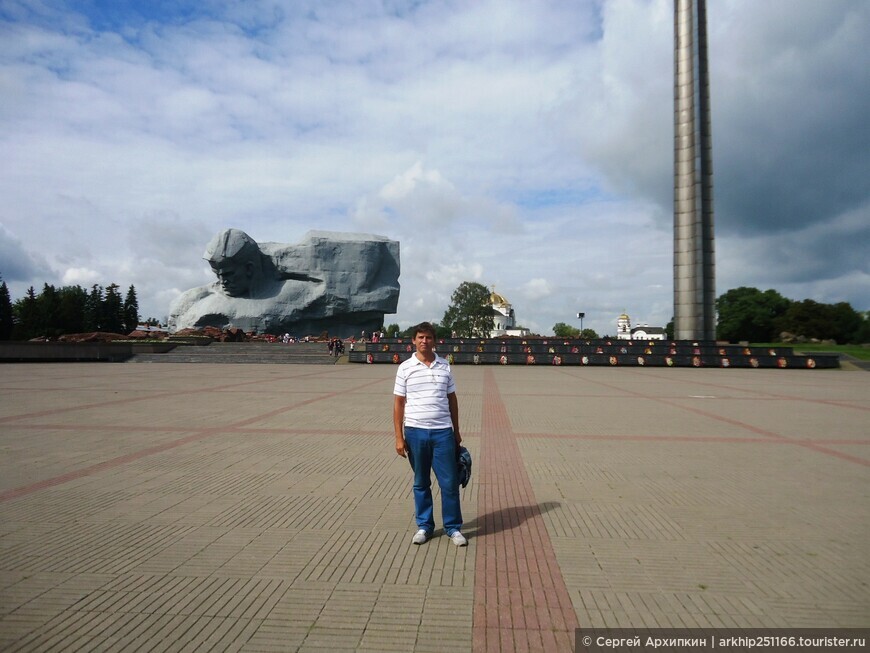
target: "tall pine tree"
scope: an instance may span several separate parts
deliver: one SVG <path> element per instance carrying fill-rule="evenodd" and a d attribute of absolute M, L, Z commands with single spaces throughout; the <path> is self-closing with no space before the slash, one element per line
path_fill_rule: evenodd
<path fill-rule="evenodd" d="M 55 287 L 46 282 L 41 293 L 37 298 L 38 312 L 39 318 L 38 327 L 40 334 L 45 336 L 51 339 L 55 339 L 63 333 L 60 323 L 60 299 Z"/>
<path fill-rule="evenodd" d="M 124 328 L 124 321 L 123 304 L 120 293 L 118 292 L 119 288 L 118 284 L 112 283 L 106 288 L 105 297 L 103 303 L 103 320 L 102 330 L 111 333 L 120 333 Z"/>
<path fill-rule="evenodd" d="M 16 339 L 28 340 L 42 335 L 39 331 L 39 308 L 35 291 L 32 285 L 27 290 L 25 297 L 16 301 L 13 306 L 13 311 L 17 319 L 15 334 Z"/>
<path fill-rule="evenodd" d="M 88 292 L 79 285 L 62 287 L 58 292 L 60 300 L 59 317 L 60 326 L 62 333 L 79 333 L 88 331 L 85 325 L 85 318 L 87 311 Z"/>
<path fill-rule="evenodd" d="M 9 291 L 5 281 L 0 281 L 0 340 L 11 340 L 14 325 L 12 304 Z"/>
<path fill-rule="evenodd" d="M 88 294 L 85 306 L 85 319 L 84 321 L 85 331 L 90 332 L 101 330 L 103 319 L 102 313 L 103 293 L 103 288 L 95 283 Z"/>
<path fill-rule="evenodd" d="M 136 329 L 139 323 L 138 302 L 134 286 L 131 284 L 126 295 L 123 306 L 123 315 L 124 333 L 129 333 Z"/>

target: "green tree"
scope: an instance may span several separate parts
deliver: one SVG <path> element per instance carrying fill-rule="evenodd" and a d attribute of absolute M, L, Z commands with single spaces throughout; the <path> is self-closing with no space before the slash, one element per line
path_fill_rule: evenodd
<path fill-rule="evenodd" d="M 33 286 L 28 288 L 25 297 L 18 300 L 13 304 L 13 312 L 16 319 L 15 335 L 15 339 L 22 340 L 26 340 L 31 339 L 40 335 L 39 330 L 39 307 L 37 301 L 37 297 Z"/>
<path fill-rule="evenodd" d="M 833 319 L 837 327 L 833 337 L 840 343 L 852 343 L 861 344 L 860 331 L 863 325 L 863 315 L 857 311 L 848 302 L 840 302 L 832 306 Z"/>
<path fill-rule="evenodd" d="M 97 284 L 94 284 L 89 292 L 85 306 L 85 317 L 84 324 L 86 332 L 98 331 L 102 329 L 103 321 L 103 288 Z"/>
<path fill-rule="evenodd" d="M 61 333 L 79 333 L 87 331 L 85 324 L 86 307 L 88 298 L 87 291 L 79 285 L 62 287 L 58 292 L 59 298 L 59 321 L 58 325 Z"/>
<path fill-rule="evenodd" d="M 863 344 L 870 343 L 870 311 L 865 311 L 861 316 L 862 318 L 861 323 L 854 337 L 854 342 L 857 344 Z"/>
<path fill-rule="evenodd" d="M 60 318 L 59 314 L 60 300 L 59 296 L 55 287 L 45 282 L 43 289 L 37 298 L 38 314 L 39 315 L 37 328 L 40 334 L 52 339 L 55 339 L 64 332 L 60 327 Z"/>
<path fill-rule="evenodd" d="M 579 335 L 580 338 L 588 340 L 598 339 L 600 337 L 595 330 L 590 328 L 584 328 Z"/>
<path fill-rule="evenodd" d="M 577 328 L 562 322 L 557 322 L 552 328 L 556 337 L 563 338 L 576 338 L 580 337 L 580 330 Z"/>
<path fill-rule="evenodd" d="M 13 310 L 10 294 L 7 285 L 4 281 L 0 281 L 0 340 L 6 341 L 11 339 L 14 327 Z"/>
<path fill-rule="evenodd" d="M 450 329 L 436 322 L 430 321 L 430 322 L 435 330 L 435 334 L 436 340 L 451 338 L 451 333 Z M 413 337 L 413 331 L 416 324 L 411 326 L 406 329 L 397 331 L 396 337 L 405 338 L 409 339 Z M 398 328 L 398 324 L 394 326 Z"/>
<path fill-rule="evenodd" d="M 119 290 L 119 285 L 112 283 L 106 288 L 102 308 L 103 321 L 102 330 L 112 333 L 120 333 L 124 328 L 124 321 L 123 304 Z"/>
<path fill-rule="evenodd" d="M 443 339 L 452 337 L 452 332 L 450 328 L 442 325 L 436 322 L 432 324 L 435 329 L 436 335 L 436 339 Z"/>
<path fill-rule="evenodd" d="M 451 304 L 446 311 L 440 324 L 452 333 L 456 333 L 458 337 L 487 337 L 494 327 L 494 320 L 490 298 L 490 290 L 481 284 L 474 282 L 463 282 L 454 291 L 451 298 Z"/>
<path fill-rule="evenodd" d="M 823 304 L 810 299 L 796 302 L 792 302 L 778 323 L 780 330 L 808 338 L 823 339 L 832 339 L 841 344 L 849 342 L 854 342 L 858 339 L 858 332 L 862 324 L 862 316 L 850 306 L 846 301 L 835 304 Z"/>
<path fill-rule="evenodd" d="M 772 289 L 764 291 L 749 287 L 740 287 L 726 292 L 717 299 L 716 304 L 718 315 L 717 335 L 720 339 L 732 341 L 770 342 L 778 338 L 779 320 L 789 308 L 791 301 Z"/>
<path fill-rule="evenodd" d="M 130 284 L 123 305 L 123 323 L 124 333 L 129 333 L 135 330 L 139 322 L 139 309 L 138 302 L 134 286 Z"/>
<path fill-rule="evenodd" d="M 387 326 L 385 330 L 386 336 L 390 338 L 396 338 L 400 332 L 400 328 L 398 324 L 393 323 Z"/>

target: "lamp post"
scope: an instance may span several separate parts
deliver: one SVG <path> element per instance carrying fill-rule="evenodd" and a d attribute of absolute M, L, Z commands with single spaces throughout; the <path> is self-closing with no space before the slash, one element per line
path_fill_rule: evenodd
<path fill-rule="evenodd" d="M 577 317 L 580 321 L 580 326 L 581 338 L 582 336 L 583 327 L 582 324 L 583 319 L 585 316 L 585 312 L 577 312 Z"/>

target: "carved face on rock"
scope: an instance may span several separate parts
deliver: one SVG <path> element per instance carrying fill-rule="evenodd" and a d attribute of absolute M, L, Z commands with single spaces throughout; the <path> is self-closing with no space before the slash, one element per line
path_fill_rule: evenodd
<path fill-rule="evenodd" d="M 227 229 L 218 234 L 209 244 L 204 255 L 218 279 L 222 290 L 227 295 L 233 297 L 243 297 L 250 296 L 261 274 L 260 253 L 257 243 L 241 230 Z"/>
<path fill-rule="evenodd" d="M 217 263 L 212 264 L 212 270 L 218 278 L 221 289 L 228 295 L 234 297 L 242 297 L 246 296 L 250 293 L 253 281 L 254 273 L 254 264 L 251 260 L 245 261 L 240 261 L 232 259 L 227 259 Z"/>

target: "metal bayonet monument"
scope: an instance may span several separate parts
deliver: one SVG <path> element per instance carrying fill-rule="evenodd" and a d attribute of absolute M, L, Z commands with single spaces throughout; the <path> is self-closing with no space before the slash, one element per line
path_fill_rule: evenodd
<path fill-rule="evenodd" d="M 715 293 L 715 267 L 711 125 L 705 0 L 675 0 L 674 137 L 674 337 L 679 340 L 716 340 Z"/>

